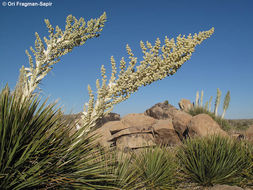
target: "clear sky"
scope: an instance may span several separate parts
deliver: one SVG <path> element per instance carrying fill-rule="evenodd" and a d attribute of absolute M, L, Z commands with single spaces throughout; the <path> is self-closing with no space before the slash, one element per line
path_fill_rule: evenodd
<path fill-rule="evenodd" d="M 204 103 L 212 96 L 215 97 L 217 88 L 222 91 L 222 100 L 219 110 L 221 114 L 224 95 L 229 89 L 231 93 L 231 101 L 225 118 L 253 118 L 253 63 L 252 59 L 253 53 L 253 0 L 136 0 L 51 0 L 53 6 L 47 7 L 31 7 L 3 6 L 4 1 L 0 0 L 0 65 L 0 85 L 1 89 L 7 82 L 13 90 L 18 78 L 19 69 L 23 65 L 28 66 L 28 60 L 24 51 L 34 44 L 35 37 L 33 33 L 38 32 L 41 37 L 49 35 L 43 19 L 48 18 L 53 26 L 58 25 L 62 28 L 65 24 L 65 19 L 70 13 L 78 18 L 82 17 L 86 20 L 99 17 L 105 11 L 107 15 L 107 21 L 100 37 L 89 41 L 84 45 L 75 49 L 69 54 L 64 56 L 44 80 L 40 86 L 45 97 L 50 96 L 51 101 L 59 98 L 59 104 L 63 106 L 65 113 L 76 113 L 81 111 L 84 103 L 88 101 L 87 85 L 95 86 L 95 81 L 99 76 L 101 64 L 110 70 L 110 56 L 114 56 L 118 64 L 121 57 L 126 55 L 125 47 L 128 43 L 140 61 L 142 56 L 139 44 L 139 40 L 154 42 L 158 36 L 162 41 L 165 36 L 172 38 L 180 34 L 198 33 L 199 31 L 208 30 L 212 27 L 216 29 L 212 37 L 203 42 L 196 50 L 191 59 L 182 66 L 176 74 L 161 81 L 156 82 L 149 86 L 143 87 L 128 100 L 115 106 L 114 112 L 124 115 L 130 113 L 141 113 L 156 103 L 166 100 L 171 104 L 177 107 L 181 97 L 195 101 L 196 91 L 204 90 Z M 5 1 L 11 5 L 12 1 Z M 25 2 L 34 2 L 26 0 Z"/>

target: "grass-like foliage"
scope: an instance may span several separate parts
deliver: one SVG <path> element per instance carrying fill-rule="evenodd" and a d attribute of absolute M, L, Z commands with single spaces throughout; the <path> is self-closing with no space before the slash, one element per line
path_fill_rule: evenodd
<path fill-rule="evenodd" d="M 22 96 L 15 93 L 11 94 L 8 87 L 5 87 L 0 95 L 0 189 L 47 189 L 51 188 L 58 189 L 113 189 L 104 186 L 105 182 L 110 180 L 110 175 L 104 176 L 105 170 L 104 168 L 105 160 L 99 158 L 98 152 L 93 142 L 93 137 L 87 135 L 83 135 L 82 139 L 78 139 L 82 130 L 68 138 L 69 131 L 61 120 L 60 110 L 55 108 L 55 104 L 50 104 L 46 106 L 46 102 L 40 103 L 37 97 L 33 97 L 22 99 Z"/>
<path fill-rule="evenodd" d="M 231 131 L 230 130 L 235 128 L 235 126 L 233 126 L 227 121 L 229 120 L 223 119 L 223 118 L 219 116 L 211 115 L 212 118 L 220 125 L 223 130 L 229 132 L 227 131 Z"/>
<path fill-rule="evenodd" d="M 140 177 L 140 181 L 142 181 L 145 188 L 146 189 L 175 189 L 176 184 L 177 180 L 178 169 L 178 165 L 172 152 L 165 148 L 156 147 L 154 148 L 149 148 L 141 152 L 137 153 L 137 154 L 134 160 L 134 164 L 137 171 Z"/>
<path fill-rule="evenodd" d="M 247 147 L 249 154 L 250 166 L 244 170 L 242 174 L 243 178 L 242 182 L 240 183 L 242 184 L 249 189 L 252 189 L 253 187 L 253 143 L 250 141 L 244 140 L 244 141 L 247 146 Z"/>
<path fill-rule="evenodd" d="M 244 142 L 235 141 L 227 137 L 215 136 L 210 136 L 210 137 L 190 139 L 186 140 L 179 150 L 177 156 L 181 165 L 183 173 L 185 174 L 186 178 L 190 179 L 191 182 L 197 183 L 204 186 L 211 186 L 215 184 L 240 184 L 241 180 L 242 173 L 249 168 L 251 163 L 250 158 L 250 153 L 247 147 Z"/>
<path fill-rule="evenodd" d="M 213 113 L 208 111 L 208 110 L 203 107 L 199 107 L 201 106 L 197 107 L 192 107 L 192 108 L 188 110 L 188 113 L 192 115 L 192 116 L 196 116 L 196 115 L 204 113 L 210 115 L 215 115 Z"/>
<path fill-rule="evenodd" d="M 114 152 L 115 156 L 116 154 L 114 165 L 112 168 L 113 169 L 111 173 L 115 175 L 115 179 L 113 182 L 113 186 L 114 186 L 119 189 L 124 190 L 128 190 L 141 189 L 141 188 L 143 184 L 141 180 L 140 182 L 139 174 L 136 169 L 134 163 L 133 165 L 134 158 L 133 160 L 134 156 L 133 154 L 129 154 L 127 155 L 123 153 L 119 152 Z"/>
<path fill-rule="evenodd" d="M 117 152 L 116 161 L 113 168 L 112 172 L 116 177 L 113 182 L 113 186 L 121 190 L 147 190 L 175 189 L 177 185 L 178 179 L 178 166 L 175 155 L 171 151 L 166 148 L 162 147 L 152 147 L 132 152 L 126 153 Z"/>

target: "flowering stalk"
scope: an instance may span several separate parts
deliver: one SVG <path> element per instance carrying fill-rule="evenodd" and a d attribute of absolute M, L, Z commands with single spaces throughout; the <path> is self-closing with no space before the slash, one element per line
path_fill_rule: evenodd
<path fill-rule="evenodd" d="M 211 105 L 213 97 L 211 96 L 209 100 L 208 107 L 208 111 L 211 112 Z"/>
<path fill-rule="evenodd" d="M 230 101 L 230 91 L 228 91 L 225 97 L 223 105 L 223 112 L 221 117 L 224 118 L 227 108 L 228 109 Z"/>
<path fill-rule="evenodd" d="M 156 81 L 161 80 L 168 76 L 175 74 L 178 69 L 189 59 L 194 51 L 196 46 L 213 34 L 215 28 L 211 28 L 210 30 L 202 32 L 193 36 L 190 33 L 187 37 L 179 35 L 176 40 L 165 37 L 164 44 L 162 47 L 161 42 L 158 38 L 153 46 L 152 46 L 150 42 L 140 42 L 140 46 L 143 54 L 143 59 L 138 66 L 137 64 L 137 57 L 135 57 L 130 47 L 127 44 L 126 48 L 129 60 L 128 67 L 124 57 L 120 60 L 120 70 L 118 75 L 117 75 L 116 63 L 113 57 L 111 57 L 112 72 L 109 81 L 108 81 L 105 68 L 102 64 L 101 71 L 102 81 L 96 80 L 97 93 L 97 98 L 95 101 L 95 97 L 89 85 L 88 88 L 90 99 L 88 105 L 84 110 L 83 119 L 85 128 L 89 131 L 92 127 L 96 126 L 98 120 L 113 109 L 113 105 L 117 104 L 129 98 L 131 94 L 137 91 L 142 86 L 148 85 Z"/>
<path fill-rule="evenodd" d="M 218 114 L 218 108 L 220 103 L 221 93 L 220 89 L 218 87 L 217 90 L 217 94 L 215 102 L 215 106 L 214 113 L 216 117 Z"/>
<path fill-rule="evenodd" d="M 194 107 L 198 107 L 199 105 L 199 91 L 197 91 L 196 94 Z"/>
<path fill-rule="evenodd" d="M 35 33 L 36 37 L 35 44 L 35 49 L 32 47 L 30 47 L 30 51 L 32 52 L 33 56 L 26 49 L 26 53 L 29 59 L 30 67 L 26 67 L 22 66 L 20 70 L 20 74 L 18 82 L 15 88 L 15 92 L 18 93 L 23 94 L 23 98 L 33 95 L 34 91 L 38 88 L 38 85 L 41 81 L 48 73 L 53 67 L 53 65 L 60 61 L 60 57 L 72 51 L 74 47 L 83 45 L 87 40 L 99 36 L 104 26 L 106 19 L 106 14 L 104 13 L 97 19 L 91 19 L 86 23 L 82 17 L 78 21 L 74 16 L 70 15 L 67 17 L 66 22 L 65 31 L 62 31 L 57 25 L 54 29 L 47 18 L 45 21 L 46 25 L 49 31 L 49 39 L 44 36 L 44 43 L 37 32 Z"/>
<path fill-rule="evenodd" d="M 201 94 L 200 103 L 200 107 L 203 107 L 203 97 L 204 93 L 202 89 Z"/>

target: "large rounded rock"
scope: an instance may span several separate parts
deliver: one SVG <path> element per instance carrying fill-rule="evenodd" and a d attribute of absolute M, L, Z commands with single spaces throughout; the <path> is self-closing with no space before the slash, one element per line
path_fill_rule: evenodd
<path fill-rule="evenodd" d="M 189 101 L 191 100 L 185 99 L 181 99 L 179 103 L 178 103 L 181 110 L 186 112 L 190 110 L 191 108 L 192 110 L 193 104 Z"/>
<path fill-rule="evenodd" d="M 132 128 L 133 130 L 126 129 L 114 135 L 113 139 L 110 141 L 113 141 L 117 148 L 120 150 L 126 151 L 127 150 L 137 149 L 146 147 L 153 146 L 155 145 L 154 138 L 151 131 L 145 131 L 139 132 L 137 129 L 135 132 L 135 128 Z"/>
<path fill-rule="evenodd" d="M 123 125 L 125 124 L 121 121 L 111 121 L 109 122 L 108 122 L 101 127 L 104 129 L 108 129 L 112 135 L 118 132 L 127 128 L 129 127 L 127 125 Z"/>
<path fill-rule="evenodd" d="M 162 128 L 155 131 L 155 143 L 159 145 L 164 145 L 168 146 L 180 144 L 181 142 L 177 134 L 174 129 L 170 129 Z"/>
<path fill-rule="evenodd" d="M 154 131 L 155 137 L 155 143 L 159 145 L 164 145 L 168 146 L 177 144 L 181 143 L 180 139 L 179 139 L 178 135 L 174 129 L 171 119 L 167 119 L 165 120 L 157 120 L 157 121 L 152 127 Z"/>
<path fill-rule="evenodd" d="M 156 131 L 160 129 L 169 129 L 174 130 L 173 123 L 172 125 L 172 121 L 171 119 L 167 119 L 165 120 L 157 120 L 155 124 L 153 125 L 152 126 L 155 132 Z"/>
<path fill-rule="evenodd" d="M 148 128 L 152 126 L 152 125 L 156 123 L 156 120 L 154 118 L 147 116 L 142 113 L 132 113 L 134 114 L 129 114 L 125 116 L 121 119 L 121 122 L 128 127 L 135 127 L 140 128 L 140 127 L 144 128 Z"/>
<path fill-rule="evenodd" d="M 123 136 L 125 136 L 133 134 L 148 134 L 146 133 L 152 134 L 153 130 L 152 131 L 152 127 L 145 129 L 144 130 L 141 126 L 139 127 L 132 127 L 124 129 L 112 135 L 110 139 L 108 140 L 112 141 L 116 141 L 119 138 Z"/>
<path fill-rule="evenodd" d="M 156 119 L 173 119 L 174 115 L 178 110 L 178 109 L 173 106 L 169 104 L 163 103 L 160 103 L 156 104 L 152 107 L 151 108 L 146 110 L 144 113 L 146 115 L 152 117 Z"/>
<path fill-rule="evenodd" d="M 209 115 L 205 114 L 201 114 L 197 115 L 192 118 L 187 126 L 188 136 L 191 137 L 198 136 L 202 137 L 204 136 L 218 134 L 216 135 L 228 136 L 226 132 L 220 128 L 216 121 L 213 120 Z"/>
<path fill-rule="evenodd" d="M 153 117 L 146 116 L 143 114 L 129 114 L 125 116 L 119 121 L 114 121 L 108 122 L 98 129 L 95 132 L 101 136 L 99 139 L 99 144 L 105 147 L 113 146 L 117 146 L 120 150 L 130 149 L 134 149 L 152 145 L 154 145 L 154 140 L 152 131 L 152 125 L 156 123 L 156 121 Z"/>
<path fill-rule="evenodd" d="M 124 125 L 121 121 L 111 121 L 109 122 L 108 122 L 101 127 L 94 131 L 92 134 L 94 134 L 98 135 L 97 143 L 104 147 L 109 147 L 113 144 L 112 143 L 110 140 L 112 137 L 112 135 L 118 132 L 127 128 L 129 128 L 128 127 Z"/>
<path fill-rule="evenodd" d="M 180 139 L 182 140 L 186 137 L 184 137 L 184 132 L 186 131 L 188 123 L 189 123 L 192 118 L 192 116 L 191 115 L 187 113 L 182 111 L 177 111 L 179 112 L 175 113 L 174 118 L 172 122 L 173 126 L 175 130 L 178 134 Z"/>

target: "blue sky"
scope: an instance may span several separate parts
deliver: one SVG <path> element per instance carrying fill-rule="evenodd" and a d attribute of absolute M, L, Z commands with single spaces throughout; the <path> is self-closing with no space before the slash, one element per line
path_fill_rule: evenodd
<path fill-rule="evenodd" d="M 95 81 L 99 76 L 101 64 L 110 70 L 110 58 L 113 54 L 118 64 L 121 57 L 126 55 L 125 47 L 128 43 L 140 61 L 142 56 L 139 46 L 140 40 L 153 42 L 159 37 L 162 41 L 165 36 L 172 38 L 180 34 L 198 33 L 199 31 L 208 30 L 212 27 L 216 29 L 212 37 L 203 42 L 196 50 L 191 59 L 182 66 L 175 75 L 142 88 L 126 101 L 116 105 L 114 111 L 122 115 L 130 113 L 141 113 L 156 103 L 166 100 L 176 107 L 181 98 L 195 100 L 196 91 L 204 90 L 204 102 L 208 100 L 211 96 L 215 97 L 217 88 L 222 91 L 222 101 L 227 91 L 231 91 L 231 101 L 225 118 L 253 118 L 253 64 L 252 60 L 253 50 L 253 25 L 252 21 L 253 17 L 253 1 L 249 0 L 160 0 L 91 0 L 52 0 L 53 5 L 49 7 L 30 7 L 2 6 L 3 0 L 1 0 L 0 11 L 1 28 L 0 33 L 0 85 L 1 89 L 8 81 L 9 87 L 14 88 L 19 74 L 19 68 L 23 65 L 28 66 L 28 60 L 24 51 L 34 44 L 35 37 L 33 33 L 37 32 L 42 36 L 47 36 L 47 30 L 43 19 L 48 18 L 53 26 L 58 25 L 62 28 L 65 24 L 65 19 L 70 13 L 78 18 L 82 17 L 86 20 L 99 17 L 105 11 L 107 15 L 107 21 L 100 37 L 87 41 L 85 45 L 77 48 L 67 55 L 65 55 L 44 80 L 40 86 L 44 97 L 50 97 L 51 101 L 58 99 L 66 113 L 76 113 L 81 111 L 83 105 L 88 99 L 87 85 L 95 86 Z M 219 110 L 221 114 L 222 108 L 222 102 Z"/>

